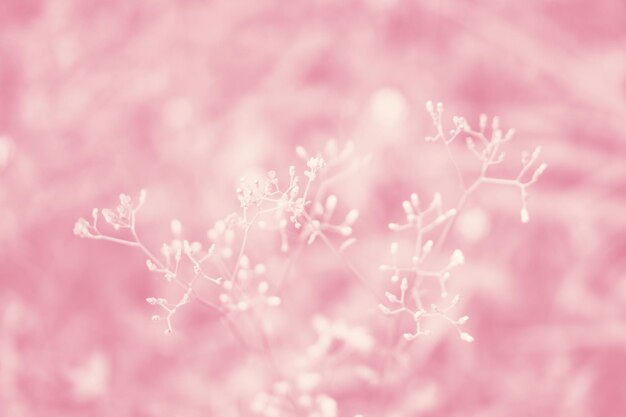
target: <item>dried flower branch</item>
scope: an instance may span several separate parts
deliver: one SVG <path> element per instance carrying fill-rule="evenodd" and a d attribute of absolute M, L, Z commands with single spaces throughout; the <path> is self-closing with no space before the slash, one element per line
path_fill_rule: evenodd
<path fill-rule="evenodd" d="M 435 105 L 432 101 L 428 101 L 425 106 L 435 128 L 435 135 L 426 137 L 427 142 L 442 142 L 454 166 L 463 192 L 455 208 L 444 211 L 441 206 L 441 196 L 436 193 L 431 203 L 425 210 L 421 210 L 418 195 L 414 194 L 402 204 L 406 218 L 405 223 L 389 223 L 389 229 L 395 232 L 414 230 L 415 236 L 410 265 L 402 266 L 398 264 L 399 244 L 394 242 L 390 248 L 392 263 L 381 265 L 380 270 L 391 273 L 390 281 L 395 284 L 399 283 L 399 292 L 395 294 L 390 292 L 385 293 L 389 305 L 382 303 L 378 306 L 385 315 L 409 314 L 416 325 L 416 332 L 404 334 L 405 339 L 412 340 L 421 335 L 429 334 L 429 330 L 422 330 L 422 320 L 429 317 L 440 317 L 454 326 L 462 340 L 470 342 L 475 339 L 458 327 L 468 320 L 467 315 L 455 321 L 446 314 L 460 302 L 460 295 L 455 296 L 452 303 L 443 309 L 433 304 L 426 310 L 422 297 L 422 285 L 425 279 L 431 278 L 437 280 L 442 298 L 448 297 L 446 282 L 450 279 L 452 269 L 464 263 L 464 256 L 459 249 L 453 250 L 448 265 L 436 270 L 426 270 L 423 266 L 426 259 L 433 250 L 440 252 L 458 214 L 464 207 L 469 196 L 482 184 L 491 184 L 516 187 L 520 190 L 522 205 L 520 212 L 521 220 L 524 224 L 530 220 L 527 206 L 528 188 L 535 183 L 548 166 L 543 162 L 530 174 L 540 154 L 540 147 L 531 153 L 526 152 L 522 153 L 522 167 L 518 175 L 513 179 L 496 178 L 489 175 L 489 168 L 502 163 L 505 159 L 505 154 L 500 147 L 514 138 L 514 130 L 510 129 L 505 133 L 501 130 L 499 119 L 494 117 L 491 123 L 491 133 L 489 138 L 486 133 L 488 120 L 487 115 L 480 115 L 479 130 L 473 130 L 465 118 L 458 116 L 453 117 L 454 128 L 445 135 L 442 119 L 444 108 L 440 102 Z M 464 178 L 452 155 L 450 145 L 462 134 L 467 135 L 466 140 L 467 147 L 481 163 L 480 174 L 468 188 L 465 184 Z M 445 225 L 437 238 L 424 241 L 426 234 L 442 224 Z"/>
<path fill-rule="evenodd" d="M 160 298 L 149 298 L 148 302 L 166 310 L 167 334 L 172 332 L 171 317 L 194 297 L 223 315 L 238 311 L 243 312 L 262 305 L 276 307 L 282 303 L 278 295 L 271 295 L 271 283 L 264 278 L 266 266 L 260 263 L 253 266 L 247 252 L 248 238 L 254 225 L 261 230 L 276 230 L 281 238 L 281 251 L 288 252 L 289 246 L 288 231 L 290 227 L 299 232 L 299 241 L 313 244 L 318 237 L 328 242 L 327 232 L 346 238 L 341 246 L 343 250 L 355 241 L 351 236 L 352 226 L 358 217 L 358 210 L 350 210 L 340 222 L 333 222 L 338 198 L 334 195 L 327 196 L 324 206 L 320 201 L 329 182 L 334 181 L 364 163 L 367 159 L 354 158 L 353 146 L 350 142 L 341 152 L 333 140 L 325 148 L 325 154 L 329 161 L 328 166 L 333 172 L 329 178 L 324 178 L 312 197 L 315 181 L 320 177 L 327 166 L 326 159 L 320 156 L 309 157 L 308 151 L 301 147 L 297 147 L 297 154 L 307 162 L 303 174 L 307 181 L 303 188 L 294 166 L 288 169 L 288 181 L 282 189 L 276 171 L 269 171 L 264 179 L 248 180 L 242 177 L 237 193 L 241 211 L 230 214 L 216 223 L 207 233 L 211 245 L 204 251 L 200 242 L 192 242 L 182 239 L 182 224 L 177 220 L 171 221 L 171 230 L 174 237 L 171 243 L 161 245 L 160 257 L 153 254 L 141 241 L 136 230 L 136 216 L 145 201 L 146 194 L 143 190 L 136 205 L 127 194 L 120 195 L 120 203 L 116 209 L 93 210 L 92 223 L 81 217 L 75 224 L 74 233 L 80 237 L 106 241 L 138 248 L 147 256 L 146 265 L 149 270 L 180 286 L 184 293 L 180 301 L 174 304 Z M 217 286 L 219 306 L 198 297 L 194 285 L 199 280 L 205 280 Z M 128 230 L 130 238 L 122 238 L 101 233 L 98 227 L 99 213 L 116 232 Z M 181 262 L 186 259 L 192 266 L 192 278 L 181 277 Z M 216 273 L 208 271 L 207 262 L 211 264 L 210 269 Z M 237 241 L 241 242 L 238 248 L 233 247 Z M 161 316 L 153 316 L 153 320 L 159 320 Z M 354 159 L 352 163 L 344 164 Z"/>

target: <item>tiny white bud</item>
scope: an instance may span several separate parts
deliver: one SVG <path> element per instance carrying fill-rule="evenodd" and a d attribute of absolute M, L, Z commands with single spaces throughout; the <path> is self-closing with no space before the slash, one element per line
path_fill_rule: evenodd
<path fill-rule="evenodd" d="M 521 222 L 524 223 L 528 223 L 530 219 L 528 209 L 527 211 L 526 207 L 523 207 L 520 212 Z"/>
<path fill-rule="evenodd" d="M 146 264 L 149 271 L 154 271 L 156 270 L 156 266 L 149 258 L 147 261 L 146 259 Z"/>
<path fill-rule="evenodd" d="M 403 336 L 405 340 L 410 341 L 414 340 L 416 338 L 415 334 L 408 333 L 404 333 Z"/>
<path fill-rule="evenodd" d="M 356 242 L 356 239 L 354 238 L 349 238 L 342 243 L 339 248 L 339 252 L 343 252 L 344 251 L 350 246 Z"/>
<path fill-rule="evenodd" d="M 258 289 L 257 289 L 259 294 L 264 294 L 268 291 L 269 287 L 269 284 L 265 281 L 261 281 L 258 285 Z"/>
<path fill-rule="evenodd" d="M 141 189 L 139 195 L 139 204 L 142 205 L 145 201 L 147 195 L 147 191 L 145 189 Z"/>
<path fill-rule="evenodd" d="M 396 255 L 398 253 L 399 245 L 397 242 L 393 242 L 390 246 L 390 252 L 392 255 Z"/>
<path fill-rule="evenodd" d="M 402 292 L 405 292 L 408 288 L 408 280 L 405 278 L 403 278 L 401 282 L 400 288 Z"/>
<path fill-rule="evenodd" d="M 460 296 L 458 293 L 452 300 L 450 304 L 450 308 L 451 307 L 457 306 L 460 301 Z"/>
<path fill-rule="evenodd" d="M 395 283 L 399 281 L 399 276 L 394 274 L 395 275 L 392 275 L 390 279 L 391 281 L 391 282 Z"/>
<path fill-rule="evenodd" d="M 479 119 L 479 127 L 483 130 L 486 128 L 487 124 L 487 115 L 485 114 L 480 114 Z"/>
<path fill-rule="evenodd" d="M 348 225 L 351 225 L 355 223 L 359 216 L 359 211 L 355 209 L 351 209 L 346 216 L 344 223 Z"/>
<path fill-rule="evenodd" d="M 547 164 L 546 163 L 542 163 L 535 171 L 532 176 L 532 181 L 536 181 L 543 173 L 547 168 Z"/>
<path fill-rule="evenodd" d="M 536 171 L 536 175 L 540 175 L 541 174 L 547 169 L 547 165 L 546 163 L 542 163 L 538 168 Z"/>
<path fill-rule="evenodd" d="M 308 157 L 308 155 L 304 147 L 300 146 L 297 146 L 296 149 L 296 154 L 302 159 L 307 159 Z"/>
<path fill-rule="evenodd" d="M 442 197 L 440 193 L 435 193 L 431 204 L 433 207 L 437 207 L 441 205 L 442 199 Z"/>
<path fill-rule="evenodd" d="M 406 201 L 403 201 L 402 206 L 404 211 L 407 216 L 412 214 L 414 213 L 413 208 L 410 202 Z"/>
<path fill-rule="evenodd" d="M 456 249 L 451 256 L 450 263 L 453 265 L 460 265 L 464 264 L 465 260 L 464 256 L 461 250 L 457 249 Z"/>
<path fill-rule="evenodd" d="M 276 296 L 272 296 L 267 299 L 267 303 L 268 305 L 273 307 L 277 307 L 281 304 L 281 300 L 280 297 Z"/>
<path fill-rule="evenodd" d="M 469 319 L 469 316 L 463 316 L 457 320 L 457 324 L 461 325 L 466 323 Z"/>
<path fill-rule="evenodd" d="M 459 334 L 461 339 L 462 340 L 466 342 L 470 343 L 474 341 L 474 337 L 467 333 L 463 332 Z"/>
<path fill-rule="evenodd" d="M 153 315 L 151 318 L 151 320 L 156 322 L 157 321 L 161 320 L 161 317 L 157 315 Z"/>
<path fill-rule="evenodd" d="M 395 231 L 399 230 L 400 227 L 399 224 L 395 223 L 390 223 L 389 222 L 388 227 L 391 231 Z"/>
<path fill-rule="evenodd" d="M 339 228 L 339 230 L 340 234 L 344 236 L 350 236 L 352 232 L 352 228 L 349 226 L 343 226 Z"/>
<path fill-rule="evenodd" d="M 389 314 L 391 313 L 390 309 L 386 306 L 382 304 L 379 304 L 378 306 L 382 313 L 385 314 Z"/>
<path fill-rule="evenodd" d="M 338 196 L 330 194 L 326 200 L 325 209 L 327 213 L 332 213 L 336 207 L 337 201 L 337 197 Z"/>
<path fill-rule="evenodd" d="M 200 242 L 196 241 L 193 241 L 189 247 L 189 252 L 193 254 L 195 254 L 201 251 L 202 249 L 202 245 Z"/>
<path fill-rule="evenodd" d="M 431 240 L 429 240 L 424 244 L 423 249 L 423 255 L 425 255 L 429 254 L 432 249 L 434 245 L 434 242 Z"/>
<path fill-rule="evenodd" d="M 395 295 L 389 292 L 385 292 L 385 295 L 386 297 L 389 301 L 390 302 L 394 303 L 399 301 Z"/>
<path fill-rule="evenodd" d="M 150 298 L 146 298 L 146 300 L 148 303 L 148 304 L 152 305 L 156 305 L 157 303 L 157 299 L 153 297 L 148 297 Z"/>
<path fill-rule="evenodd" d="M 182 223 L 177 219 L 173 219 L 170 224 L 171 231 L 174 236 L 180 236 L 182 232 Z"/>

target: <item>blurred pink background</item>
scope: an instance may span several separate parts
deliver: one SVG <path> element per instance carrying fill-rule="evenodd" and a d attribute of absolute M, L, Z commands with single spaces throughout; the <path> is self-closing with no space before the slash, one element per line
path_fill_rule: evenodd
<path fill-rule="evenodd" d="M 291 378 L 298 378 L 298 355 L 316 343 L 321 319 L 367 330 L 375 347 L 323 359 L 321 392 L 337 401 L 339 416 L 389 417 L 402 416 L 626 416 L 626 41 L 626 3 L 618 0 L 476 1 L 429 0 L 199 1 L 2 0 L 0 12 L 0 417 L 60 416 L 254 416 L 253 400 L 276 384 L 262 360 L 239 348 L 216 315 L 194 303 L 175 316 L 175 334 L 168 336 L 149 318 L 155 311 L 144 298 L 169 293 L 169 286 L 149 273 L 140 252 L 108 243 L 79 239 L 71 233 L 77 217 L 88 217 L 93 207 L 115 207 L 120 192 L 136 196 L 142 187 L 149 192 L 137 226 L 152 249 L 171 239 L 170 220 L 180 218 L 187 238 L 206 242 L 206 231 L 220 218 L 237 208 L 236 189 L 239 177 L 274 169 L 284 176 L 289 165 L 299 163 L 293 148 L 321 149 L 328 138 L 355 142 L 356 153 L 373 155 L 369 166 L 335 186 L 342 209 L 357 208 L 362 213 L 354 232 L 358 240 L 348 255 L 378 289 L 386 280 L 378 270 L 393 237 L 385 227 L 401 215 L 401 201 L 414 191 L 428 199 L 438 190 L 451 207 L 459 196 L 454 170 L 442 147 L 423 141 L 433 130 L 423 105 L 428 98 L 446 103 L 446 122 L 458 113 L 474 124 L 481 112 L 499 115 L 504 127 L 515 127 L 518 135 L 508 148 L 505 173 L 517 173 L 520 151 L 540 146 L 549 169 L 530 192 L 528 225 L 519 222 L 519 194 L 509 189 L 487 186 L 472 198 L 446 246 L 462 248 L 468 262 L 450 283 L 462 296 L 461 311 L 472 318 L 466 326 L 477 341 L 466 345 L 448 328 L 406 346 L 382 382 L 367 375 L 380 361 L 391 320 L 377 313 L 376 304 L 323 245 L 313 244 L 295 264 L 283 292 L 283 305 L 268 317 L 275 328 L 271 338 L 277 360 Z M 475 175 L 476 163 L 460 141 L 452 150 L 467 179 Z M 281 272 L 286 259 L 272 254 L 259 234 L 254 255 Z"/>

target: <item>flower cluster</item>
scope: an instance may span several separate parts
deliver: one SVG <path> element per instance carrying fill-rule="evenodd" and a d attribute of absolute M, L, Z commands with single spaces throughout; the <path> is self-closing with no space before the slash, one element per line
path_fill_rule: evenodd
<path fill-rule="evenodd" d="M 460 302 L 460 295 L 455 296 L 452 302 L 443 309 L 432 303 L 429 309 L 423 298 L 424 294 L 423 285 L 425 280 L 436 280 L 439 286 L 441 298 L 448 298 L 446 283 L 450 278 L 452 270 L 465 262 L 463 253 L 458 249 L 454 250 L 450 256 L 448 262 L 444 267 L 433 270 L 427 269 L 425 264 L 434 247 L 434 240 L 428 239 L 429 233 L 456 215 L 456 209 L 443 210 L 441 196 L 436 194 L 428 206 L 422 210 L 417 194 L 412 194 L 409 200 L 404 201 L 402 205 L 404 210 L 406 221 L 402 223 L 391 223 L 387 226 L 393 232 L 411 231 L 414 235 L 412 249 L 406 254 L 400 254 L 400 246 L 396 241 L 390 245 L 391 264 L 381 264 L 380 271 L 390 273 L 390 282 L 398 287 L 396 294 L 389 291 L 385 293 L 388 304 L 380 304 L 379 309 L 386 315 L 392 316 L 400 314 L 407 314 L 415 323 L 416 329 L 414 333 L 404 333 L 405 339 L 412 340 L 417 336 L 430 334 L 429 330 L 423 328 L 423 321 L 431 317 L 438 317 L 442 318 L 455 326 L 462 340 L 470 342 L 474 339 L 467 333 L 461 330 L 459 326 L 467 321 L 467 317 L 457 320 L 450 318 L 447 313 L 455 307 Z M 406 255 L 411 260 L 404 265 L 400 262 L 400 255 Z"/>
<path fill-rule="evenodd" d="M 104 220 L 116 230 L 125 229 L 134 230 L 136 214 L 145 202 L 146 194 L 145 190 L 141 190 L 138 201 L 135 205 L 130 196 L 123 194 L 118 195 L 120 202 L 115 210 L 109 209 L 103 209 L 101 213 Z M 92 214 L 92 223 L 82 217 L 75 223 L 74 230 L 74 234 L 80 237 L 85 238 L 100 239 L 105 238 L 98 229 L 98 221 L 100 213 L 98 209 L 93 209 Z"/>
<path fill-rule="evenodd" d="M 261 392 L 256 396 L 251 405 L 251 410 L 258 415 L 265 417 L 280 417 L 286 415 L 296 415 L 310 417 L 339 417 L 337 401 L 329 395 L 323 393 L 317 392 L 322 377 L 316 373 L 304 373 L 297 376 L 294 381 L 281 381 L 274 383 L 271 392 Z"/>
<path fill-rule="evenodd" d="M 332 184 L 362 167 L 370 159 L 355 156 L 352 142 L 341 148 L 331 140 L 320 154 L 312 154 L 299 145 L 295 152 L 303 162 L 302 171 L 291 165 L 283 179 L 273 169 L 258 179 L 242 178 L 236 191 L 239 209 L 215 222 L 207 233 L 208 243 L 185 240 L 181 221 L 173 220 L 170 225 L 173 238 L 155 254 L 142 241 L 137 233 L 136 217 L 147 195 L 142 191 L 136 204 L 129 196 L 121 194 L 116 209 L 92 210 L 92 222 L 80 217 L 73 228 L 78 237 L 102 240 L 137 248 L 145 255 L 148 270 L 180 288 L 180 296 L 174 301 L 157 297 L 146 298 L 147 303 L 164 311 L 161 315 L 152 315 L 153 321 L 166 321 L 165 333 L 173 333 L 172 319 L 179 309 L 195 300 L 217 312 L 240 342 L 253 352 L 262 354 L 276 373 L 271 387 L 258 394 L 251 406 L 253 412 L 266 417 L 293 415 L 313 417 L 338 417 L 338 402 L 321 387 L 322 376 L 316 367 L 326 359 L 356 354 L 370 355 L 375 342 L 366 327 L 352 327 L 340 320 L 332 322 L 321 316 L 314 317 L 313 326 L 319 338 L 302 353 L 302 370 L 287 378 L 276 365 L 262 319 L 256 314 L 266 308 L 279 308 L 282 304 L 279 292 L 283 277 L 270 271 L 265 263 L 257 261 L 249 245 L 251 233 L 276 233 L 283 254 L 320 242 L 333 252 L 368 291 L 383 301 L 378 307 L 385 316 L 408 317 L 414 327 L 409 331 L 403 331 L 404 340 L 410 341 L 432 332 L 427 327 L 430 320 L 441 320 L 453 326 L 462 341 L 471 342 L 475 339 L 462 328 L 469 318 L 451 313 L 462 302 L 458 293 L 449 299 L 448 282 L 459 267 L 465 263 L 465 256 L 459 248 L 446 249 L 446 238 L 471 195 L 484 183 L 519 188 L 522 204 L 520 215 L 523 223 L 529 222 L 528 191 L 546 169 L 546 163 L 537 165 L 540 149 L 522 154 L 522 167 L 515 178 L 500 178 L 492 175 L 491 168 L 505 161 L 505 154 L 501 148 L 514 137 L 513 129 L 503 132 L 497 117 L 493 118 L 489 130 L 487 116 L 481 115 L 476 131 L 463 117 L 455 116 L 452 120 L 454 127 L 446 134 L 443 125 L 443 104 L 428 102 L 426 108 L 435 127 L 435 135 L 427 137 L 426 141 L 443 143 L 457 171 L 462 194 L 454 207 L 444 208 L 442 195 L 436 193 L 424 203 L 415 192 L 402 202 L 403 220 L 386 225 L 392 233 L 409 234 L 410 246 L 401 237 L 390 245 L 389 259 L 379 267 L 388 277 L 384 298 L 370 285 L 370 281 L 350 261 L 343 251 L 357 241 L 352 234 L 360 213 L 355 209 L 340 210 L 339 198 L 330 191 Z M 465 135 L 466 147 L 480 162 L 479 175 L 468 186 L 452 155 L 451 146 L 460 135 Z M 250 346 L 233 319 L 235 315 L 248 316 L 262 339 L 261 347 Z M 381 380 L 384 372 L 362 367 L 366 380 Z M 102 233 L 97 226 L 100 216 L 115 231 L 114 235 Z M 212 290 L 209 295 L 197 292 L 199 282 L 207 283 Z"/>
<path fill-rule="evenodd" d="M 465 135 L 466 147 L 480 161 L 480 174 L 470 186 L 466 187 L 461 174 L 457 168 L 461 184 L 465 192 L 460 202 L 462 206 L 470 194 L 482 184 L 489 184 L 511 186 L 519 189 L 522 203 L 520 214 L 521 221 L 526 224 L 530 219 L 529 212 L 527 207 L 528 199 L 528 188 L 534 184 L 545 171 L 547 167 L 547 163 L 541 163 L 533 169 L 540 155 L 541 148 L 537 147 L 533 152 L 523 152 L 521 159 L 522 166 L 517 176 L 513 178 L 499 178 L 491 176 L 489 172 L 491 168 L 504 162 L 506 154 L 502 149 L 503 145 L 512 140 L 515 134 L 515 130 L 511 128 L 504 132 L 501 127 L 499 118 L 494 116 L 488 129 L 488 116 L 481 113 L 477 130 L 472 128 L 465 118 L 458 116 L 453 116 L 454 129 L 449 130 L 449 135 L 445 135 L 442 121 L 443 107 L 442 103 L 434 104 L 429 100 L 426 106 L 436 130 L 435 136 L 429 136 L 425 139 L 430 142 L 441 141 L 448 149 L 458 136 Z"/>
<path fill-rule="evenodd" d="M 289 376 L 282 376 L 273 382 L 270 389 L 258 394 L 252 403 L 252 411 L 264 417 L 277 417 L 287 415 L 294 415 L 312 417 L 339 417 L 339 408 L 336 399 L 323 389 L 326 377 L 324 369 L 332 369 L 332 365 L 344 360 L 354 354 L 368 355 L 374 347 L 374 339 L 365 326 L 351 326 L 342 320 L 334 321 L 321 315 L 316 315 L 312 323 L 317 335 L 316 341 L 305 349 L 295 362 L 294 370 L 289 370 Z M 356 368 L 357 374 L 360 369 Z"/>
<path fill-rule="evenodd" d="M 402 203 L 406 219 L 404 223 L 390 223 L 388 226 L 391 231 L 398 232 L 409 230 L 415 234 L 413 246 L 408 255 L 411 261 L 404 265 L 399 264 L 399 243 L 392 243 L 390 250 L 392 260 L 391 264 L 382 264 L 380 270 L 391 273 L 390 282 L 399 286 L 395 293 L 389 292 L 385 294 L 389 304 L 380 304 L 379 307 L 384 314 L 392 316 L 406 314 L 413 318 L 416 328 L 414 332 L 404 334 L 405 340 L 412 340 L 421 335 L 430 334 L 429 330 L 423 330 L 423 321 L 428 318 L 439 317 L 453 325 L 463 341 L 471 342 L 475 339 L 459 327 L 468 321 L 467 315 L 455 320 L 447 314 L 460 302 L 460 296 L 456 295 L 450 304 L 443 308 L 432 302 L 428 308 L 423 299 L 423 282 L 428 279 L 435 279 L 439 285 L 441 298 L 447 298 L 446 282 L 450 279 L 452 269 L 466 262 L 463 253 L 458 249 L 453 251 L 447 264 L 440 268 L 433 270 L 427 269 L 424 264 L 434 248 L 441 249 L 459 213 L 464 207 L 468 198 L 481 184 L 491 184 L 517 187 L 520 191 L 522 204 L 520 212 L 521 221 L 526 224 L 530 218 L 527 206 L 528 188 L 536 182 L 548 166 L 543 162 L 530 173 L 539 158 L 540 148 L 531 153 L 526 152 L 522 153 L 522 168 L 515 178 L 498 178 L 490 175 L 489 169 L 505 161 L 505 152 L 500 148 L 513 138 L 515 132 L 512 128 L 503 133 L 497 116 L 492 119 L 489 136 L 487 132 L 488 117 L 484 114 L 480 116 L 478 130 L 474 130 L 463 116 L 454 116 L 452 120 L 454 127 L 446 135 L 443 125 L 443 104 L 429 101 L 425 105 L 435 128 L 435 135 L 426 137 L 426 142 L 442 142 L 454 163 L 463 193 L 455 207 L 444 211 L 441 196 L 436 193 L 427 209 L 422 209 L 417 194 L 412 194 L 408 200 Z M 465 185 L 464 177 L 452 157 L 450 146 L 459 135 L 466 135 L 466 146 L 480 162 L 480 174 L 469 187 Z M 442 224 L 442 229 L 438 236 L 428 239 L 428 234 Z"/>
<path fill-rule="evenodd" d="M 352 226 L 358 217 L 358 211 L 352 209 L 337 223 L 333 222 L 338 200 L 334 194 L 326 196 L 325 204 L 321 204 L 325 188 L 328 184 L 367 162 L 367 158 L 354 158 L 353 145 L 349 143 L 340 151 L 334 141 L 329 141 L 322 156 L 310 156 L 304 148 L 297 147 L 297 154 L 307 162 L 303 175 L 307 180 L 303 186 L 294 166 L 289 167 L 287 181 L 283 187 L 275 171 L 269 171 L 265 178 L 250 180 L 242 178 L 236 191 L 241 211 L 232 213 L 217 222 L 207 233 L 210 245 L 206 248 L 199 242 L 189 242 L 182 237 L 182 224 L 177 219 L 171 222 L 172 241 L 162 245 L 158 255 L 151 252 L 137 234 L 136 217 L 146 198 L 146 192 L 142 190 L 137 204 L 126 194 L 119 195 L 120 203 L 115 209 L 92 210 L 92 223 L 81 217 L 74 226 L 74 233 L 80 237 L 107 241 L 138 248 L 147 256 L 146 265 L 149 271 L 160 275 L 168 282 L 178 285 L 182 291 L 180 299 L 174 303 L 162 298 L 149 297 L 146 301 L 151 305 L 161 307 L 165 312 L 164 316 L 153 315 L 155 322 L 164 319 L 167 325 L 165 333 L 173 333 L 172 318 L 179 308 L 187 304 L 194 298 L 225 316 L 238 312 L 244 312 L 263 306 L 278 307 L 282 300 L 272 292 L 275 287 L 266 277 L 267 267 L 262 263 L 253 264 L 248 252 L 248 238 L 252 228 L 280 233 L 281 251 L 288 252 L 291 243 L 289 237 L 295 235 L 298 244 L 305 242 L 312 245 L 319 237 L 329 243 L 326 234 L 333 233 L 345 239 L 342 249 L 353 243 Z M 216 302 L 199 296 L 195 288 L 198 281 L 210 282 L 216 289 Z M 116 231 L 129 231 L 129 238 L 113 236 L 101 233 L 97 226 L 100 216 Z M 325 168 L 330 168 L 330 177 L 324 177 Z M 316 178 L 322 180 L 314 192 Z"/>

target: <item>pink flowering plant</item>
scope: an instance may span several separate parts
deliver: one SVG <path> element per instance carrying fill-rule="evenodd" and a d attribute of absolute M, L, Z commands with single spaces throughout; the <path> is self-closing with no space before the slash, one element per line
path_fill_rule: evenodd
<path fill-rule="evenodd" d="M 104 241 L 137 249 L 144 255 L 147 269 L 178 290 L 167 297 L 146 294 L 146 302 L 155 309 L 152 320 L 161 323 L 166 334 L 176 331 L 176 314 L 194 301 L 217 315 L 242 349 L 267 363 L 272 375 L 265 388 L 250 398 L 247 413 L 269 417 L 291 416 L 332 417 L 343 415 L 340 399 L 334 396 L 331 380 L 345 378 L 345 366 L 350 366 L 357 380 L 375 381 L 382 390 L 396 378 L 389 368 L 395 359 L 401 364 L 409 343 L 431 333 L 436 321 L 451 326 L 463 342 L 472 342 L 481 335 L 467 331 L 469 317 L 457 311 L 462 308 L 462 293 L 450 292 L 449 282 L 467 261 L 462 248 L 449 248 L 446 242 L 469 198 L 483 186 L 494 185 L 519 190 L 521 222 L 526 224 L 530 218 L 528 206 L 529 190 L 546 169 L 546 163 L 539 163 L 540 149 L 523 153 L 518 174 L 512 177 L 502 177 L 492 173 L 507 160 L 504 146 L 513 139 L 514 129 L 503 130 L 496 116 L 489 122 L 487 116 L 481 114 L 477 127 L 473 127 L 462 117 L 453 116 L 451 129 L 444 127 L 443 104 L 429 102 L 425 105 L 435 132 L 425 139 L 434 146 L 443 146 L 453 166 L 462 193 L 456 202 L 450 204 L 439 192 L 427 197 L 412 193 L 401 204 L 403 216 L 398 219 L 384 219 L 391 241 L 388 253 L 380 256 L 378 270 L 362 271 L 350 256 L 351 248 L 358 247 L 359 209 L 343 207 L 341 195 L 334 192 L 336 184 L 349 182 L 356 173 L 367 169 L 371 157 L 358 155 L 351 141 L 342 147 L 332 140 L 318 154 L 299 145 L 295 150 L 300 163 L 288 167 L 284 175 L 273 169 L 260 178 L 241 178 L 236 191 L 239 209 L 214 222 L 207 232 L 205 242 L 186 239 L 182 222 L 175 219 L 170 222 L 171 240 L 157 249 L 149 248 L 138 231 L 142 206 L 148 203 L 146 190 L 141 190 L 137 198 L 122 194 L 115 209 L 94 209 L 90 220 L 81 217 L 73 228 L 78 237 Z M 311 322 L 317 336 L 308 346 L 302 346 L 298 338 L 285 338 L 280 335 L 296 333 L 302 324 L 289 323 L 289 328 L 281 327 L 277 315 L 290 315 L 289 307 L 284 302 L 286 280 L 307 249 L 318 244 L 322 247 L 360 290 L 361 298 L 391 324 L 400 332 L 392 332 L 391 345 L 384 341 L 377 324 L 354 324 L 347 318 L 330 319 L 337 311 L 319 311 L 304 320 Z M 471 182 L 454 157 L 453 148 L 459 141 L 465 141 L 466 151 L 475 157 L 477 174 Z M 372 367 L 368 362 L 377 346 L 385 347 L 382 364 Z M 373 416 L 367 408 L 361 408 L 350 415 Z M 362 316 L 369 316 L 371 309 L 366 306 Z M 274 260 L 278 258 L 285 260 L 280 268 Z"/>

